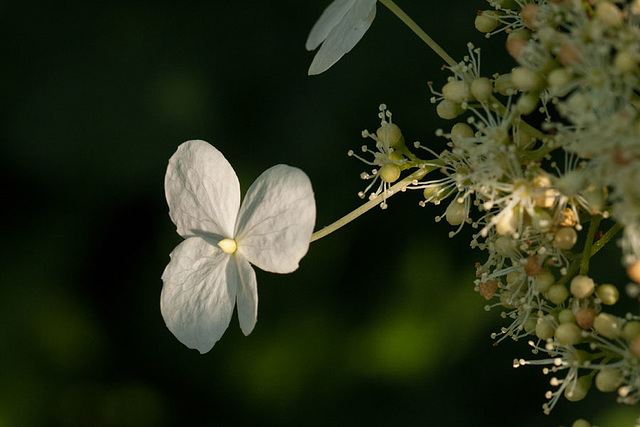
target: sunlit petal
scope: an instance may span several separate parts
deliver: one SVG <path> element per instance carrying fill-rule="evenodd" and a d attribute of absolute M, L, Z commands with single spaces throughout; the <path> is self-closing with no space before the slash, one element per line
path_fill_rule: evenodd
<path fill-rule="evenodd" d="M 335 27 L 330 31 L 313 60 L 308 71 L 309 75 L 319 74 L 325 71 L 338 61 L 341 57 L 350 51 L 360 40 L 371 25 L 376 15 L 376 0 L 356 0 L 347 11 Z"/>
<path fill-rule="evenodd" d="M 288 273 L 297 269 L 299 261 L 307 252 L 315 221 L 315 201 L 310 181 L 306 174 L 299 169 L 284 165 L 277 165 L 263 172 L 249 189 L 240 209 L 236 237 L 239 251 L 253 264 L 266 271 L 278 273 Z"/>
<path fill-rule="evenodd" d="M 316 49 L 327 37 L 331 31 L 342 19 L 350 8 L 355 4 L 356 0 L 335 0 L 325 9 L 320 17 L 311 30 L 305 45 L 306 49 L 310 51 Z"/>
<path fill-rule="evenodd" d="M 232 256 L 223 252 L 216 246 L 199 237 L 193 237 L 187 239 L 175 248 L 171 255 L 171 260 L 161 277 L 164 283 L 161 298 L 161 312 L 169 330 L 187 347 L 196 349 L 202 353 L 208 352 L 221 337 L 229 325 L 235 302 L 237 289 L 240 285 L 236 266 L 234 262 L 229 262 Z"/>
<path fill-rule="evenodd" d="M 252 332 L 257 320 L 258 298 L 256 277 L 255 272 L 249 263 L 240 253 L 234 257 L 234 261 L 237 266 L 237 271 L 239 275 L 239 285 L 237 291 L 237 308 L 239 321 L 241 329 L 244 335 L 248 335 Z"/>
<path fill-rule="evenodd" d="M 174 155 L 170 159 L 165 178 L 165 192 L 170 211 L 170 215 L 177 228 L 178 233 L 184 237 L 188 237 L 205 233 L 211 233 L 225 237 L 232 236 L 240 202 L 240 191 L 238 179 L 232 167 L 223 155 L 215 148 L 202 140 L 192 140 L 181 144 Z"/>

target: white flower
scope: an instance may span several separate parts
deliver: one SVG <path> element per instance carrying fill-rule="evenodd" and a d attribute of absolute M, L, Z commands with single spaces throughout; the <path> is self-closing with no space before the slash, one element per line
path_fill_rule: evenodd
<path fill-rule="evenodd" d="M 181 144 L 169 161 L 165 181 L 165 190 L 171 218 L 176 225 L 178 234 L 186 239 L 173 250 L 170 261 L 162 276 L 161 312 L 168 328 L 182 343 L 203 353 L 208 352 L 221 337 L 228 326 L 237 300 L 239 321 L 242 332 L 247 335 L 253 330 L 257 317 L 257 287 L 255 273 L 249 262 L 266 271 L 277 273 L 290 273 L 297 269 L 299 261 L 307 252 L 315 221 L 315 203 L 311 184 L 306 174 L 300 170 L 286 165 L 277 165 L 263 172 L 247 191 L 244 201 L 240 205 L 240 188 L 238 179 L 232 167 L 218 150 L 204 141 L 194 140 Z"/>
<path fill-rule="evenodd" d="M 322 45 L 314 58 L 308 71 L 309 76 L 319 74 L 327 70 L 354 47 L 367 31 L 376 16 L 376 0 L 334 0 L 324 11 L 312 29 L 306 42 L 306 49 L 310 51 L 315 49 Z"/>

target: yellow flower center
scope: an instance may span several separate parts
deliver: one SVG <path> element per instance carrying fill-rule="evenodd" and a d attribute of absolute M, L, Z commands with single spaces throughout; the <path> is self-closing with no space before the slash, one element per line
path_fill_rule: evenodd
<path fill-rule="evenodd" d="M 237 249 L 237 245 L 236 241 L 232 239 L 227 238 L 218 242 L 218 246 L 222 249 L 223 252 L 231 254 L 235 253 Z"/>

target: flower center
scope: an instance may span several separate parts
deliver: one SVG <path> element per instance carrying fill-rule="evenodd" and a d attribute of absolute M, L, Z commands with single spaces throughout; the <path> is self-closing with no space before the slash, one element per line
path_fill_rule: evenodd
<path fill-rule="evenodd" d="M 235 253 L 237 249 L 237 245 L 236 241 L 232 239 L 227 238 L 218 242 L 218 246 L 222 249 L 223 252 L 231 254 Z"/>

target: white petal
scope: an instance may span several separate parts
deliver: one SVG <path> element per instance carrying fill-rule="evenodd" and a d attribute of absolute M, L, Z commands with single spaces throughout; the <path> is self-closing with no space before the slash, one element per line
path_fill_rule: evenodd
<path fill-rule="evenodd" d="M 305 45 L 306 49 L 310 51 L 316 49 L 327 37 L 331 31 L 342 19 L 350 8 L 355 4 L 356 0 L 335 0 L 325 9 L 320 17 L 311 30 Z"/>
<path fill-rule="evenodd" d="M 255 272 L 247 260 L 240 254 L 236 254 L 235 261 L 239 275 L 239 280 L 240 284 L 237 290 L 237 304 L 238 316 L 241 329 L 244 335 L 248 335 L 252 332 L 257 320 L 258 297 L 257 290 L 257 284 Z"/>
<path fill-rule="evenodd" d="M 183 238 L 205 233 L 211 233 L 224 237 L 232 237 L 240 203 L 240 191 L 238 179 L 232 167 L 220 151 L 204 141 L 198 140 L 192 140 L 181 144 L 174 155 L 170 159 L 165 178 L 165 192 L 170 211 L 170 215 L 177 228 L 178 232 Z"/>
<path fill-rule="evenodd" d="M 315 221 L 315 202 L 310 181 L 306 174 L 299 169 L 284 165 L 276 165 L 263 173 L 250 187 L 241 206 L 237 224 L 236 240 L 238 244 L 238 251 L 244 255 L 248 261 L 266 271 L 278 273 L 289 273 L 297 269 L 299 261 L 307 252 Z"/>
<path fill-rule="evenodd" d="M 161 277 L 164 283 L 161 296 L 161 312 L 168 328 L 187 347 L 196 349 L 202 353 L 208 352 L 221 337 L 229 325 L 233 311 L 239 279 L 235 263 L 229 263 L 232 256 L 223 252 L 216 246 L 199 237 L 193 237 L 187 239 L 175 248 L 171 255 L 171 260 Z"/>
<path fill-rule="evenodd" d="M 308 73 L 310 75 L 320 74 L 325 71 L 338 61 L 342 56 L 350 51 L 360 40 L 371 25 L 376 15 L 376 0 L 356 0 L 356 2 L 347 12 L 336 26 L 331 30 L 311 63 Z"/>

